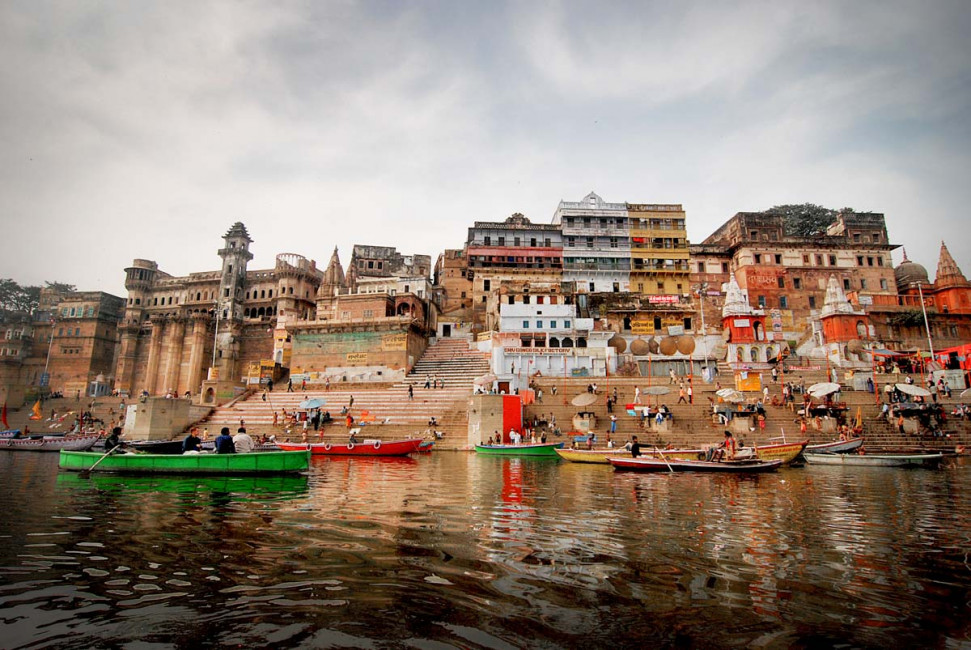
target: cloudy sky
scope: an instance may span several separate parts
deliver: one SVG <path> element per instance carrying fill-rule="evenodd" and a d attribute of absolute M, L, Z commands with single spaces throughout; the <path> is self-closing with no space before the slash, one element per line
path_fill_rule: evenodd
<path fill-rule="evenodd" d="M 307 2 L 58 2 L 9 0 L 0 4 L 0 205 L 4 245 L 0 274 L 26 284 L 61 281 L 123 295 L 123 270 L 134 257 L 152 259 L 172 275 L 217 268 L 221 236 L 234 221 L 244 221 L 254 239 L 252 268 L 270 268 L 277 253 L 294 252 L 326 264 L 336 245 L 345 264 L 354 243 L 397 246 L 402 252 L 436 255 L 444 248 L 460 248 L 474 220 L 498 221 L 517 211 L 538 222 L 549 222 L 559 200 L 578 200 L 592 189 L 609 201 L 683 203 L 691 241 L 700 241 L 735 212 L 801 202 L 885 212 L 891 237 L 934 274 L 942 238 L 966 273 L 971 273 L 967 232 L 971 199 L 971 4 L 965 1 L 904 2 L 473 2 L 469 1 Z"/>

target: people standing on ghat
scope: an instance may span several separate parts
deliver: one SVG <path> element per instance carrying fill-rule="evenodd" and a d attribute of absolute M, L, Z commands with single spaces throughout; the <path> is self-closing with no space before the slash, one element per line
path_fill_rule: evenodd
<path fill-rule="evenodd" d="M 215 447 L 215 453 L 220 454 L 229 454 L 236 453 L 235 445 L 229 429 L 228 427 L 222 427 L 220 434 L 214 441 Z"/>
<path fill-rule="evenodd" d="M 430 378 L 427 374 L 426 377 L 423 388 L 427 390 L 428 389 L 430 388 L 431 384 Z"/>
<path fill-rule="evenodd" d="M 688 403 L 693 405 L 693 386 L 689 383 L 687 386 Z"/>
<path fill-rule="evenodd" d="M 329 376 L 325 378 L 325 391 L 329 391 L 330 387 L 330 378 Z"/>
<path fill-rule="evenodd" d="M 673 385 L 677 383 L 677 377 L 674 368 L 669 368 L 670 385 Z"/>
<path fill-rule="evenodd" d="M 301 382 L 301 390 L 305 392 L 306 391 L 307 383 L 307 382 L 306 378 L 303 378 Z"/>
<path fill-rule="evenodd" d="M 233 438 L 232 440 L 237 453 L 250 453 L 255 449 L 255 444 L 251 436 L 246 431 L 246 429 L 241 427 Z"/>
<path fill-rule="evenodd" d="M 617 419 L 616 415 L 611 414 L 610 419 L 610 432 L 612 433 L 616 433 Z"/>
<path fill-rule="evenodd" d="M 182 454 L 191 453 L 201 453 L 201 439 L 198 435 L 198 427 L 192 427 L 187 435 L 184 439 L 182 445 Z"/>
<path fill-rule="evenodd" d="M 272 377 L 268 379 L 267 384 L 267 388 L 269 392 L 273 391 L 274 382 L 272 378 Z"/>
<path fill-rule="evenodd" d="M 349 396 L 348 409 L 349 407 L 349 409 L 353 407 L 354 402 L 354 398 L 353 394 Z"/>
<path fill-rule="evenodd" d="M 682 385 L 679 389 L 679 395 L 678 404 L 687 403 L 685 388 L 684 389 L 683 383 Z"/>
<path fill-rule="evenodd" d="M 288 394 L 290 392 L 294 392 L 293 389 L 292 377 L 291 377 L 289 378 L 288 379 L 287 390 Z"/>
<path fill-rule="evenodd" d="M 409 383 L 408 386 L 408 397 L 409 401 L 414 399 L 413 390 L 413 385 Z"/>
<path fill-rule="evenodd" d="M 639 387 L 635 387 L 634 398 L 634 404 L 640 404 L 640 402 L 641 392 Z"/>

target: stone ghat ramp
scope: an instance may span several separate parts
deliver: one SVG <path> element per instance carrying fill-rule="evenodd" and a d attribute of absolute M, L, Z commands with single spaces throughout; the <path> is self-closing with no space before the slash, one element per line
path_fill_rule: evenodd
<path fill-rule="evenodd" d="M 295 412 L 303 400 L 314 398 L 323 399 L 326 404 L 321 410 L 330 412 L 333 422 L 324 426 L 322 435 L 308 426 L 308 438 L 316 440 L 346 440 L 348 430 L 340 409 L 348 405 L 356 426 L 364 425 L 360 437 L 390 439 L 397 439 L 427 434 L 431 416 L 439 423 L 435 428 L 447 435 L 437 443 L 438 448 L 460 447 L 465 444 L 468 425 L 468 401 L 473 389 L 473 379 L 489 371 L 485 354 L 470 349 L 465 339 L 443 339 L 430 346 L 405 380 L 392 385 L 348 384 L 332 384 L 329 391 L 313 384 L 305 392 L 296 386 L 293 392 L 287 392 L 285 385 L 267 393 L 267 400 L 258 392 L 230 406 L 218 407 L 198 426 L 207 427 L 211 436 L 227 425 L 234 433 L 243 421 L 248 432 L 257 435 L 274 435 L 279 439 L 301 440 L 303 432 L 302 424 L 284 426 L 282 411 Z M 444 388 L 424 388 L 426 380 L 431 382 L 436 379 L 444 383 Z M 274 410 L 278 417 L 277 426 L 273 424 Z M 413 392 L 413 399 L 408 396 L 409 385 Z"/>

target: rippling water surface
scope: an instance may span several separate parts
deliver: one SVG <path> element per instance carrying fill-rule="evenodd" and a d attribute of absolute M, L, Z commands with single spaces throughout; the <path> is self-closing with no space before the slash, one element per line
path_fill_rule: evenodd
<path fill-rule="evenodd" d="M 413 459 L 315 459 L 309 477 L 268 479 L 151 479 L 58 473 L 55 455 L 0 453 L 0 485 L 7 497 L 0 519 L 0 646 L 5 647 L 372 647 L 467 648 L 644 646 L 867 647 L 930 647 L 971 643 L 971 497 L 971 467 L 953 463 L 940 471 L 813 467 L 754 477 L 614 473 L 611 468 L 539 459 L 504 459 L 445 452 Z"/>

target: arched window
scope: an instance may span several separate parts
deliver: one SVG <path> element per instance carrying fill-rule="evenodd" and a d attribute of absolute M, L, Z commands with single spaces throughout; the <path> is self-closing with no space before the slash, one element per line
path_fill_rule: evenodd
<path fill-rule="evenodd" d="M 258 309 L 257 314 L 259 317 L 263 317 L 265 314 L 265 308 L 262 307 Z"/>
<path fill-rule="evenodd" d="M 196 296 L 196 300 L 199 301 L 201 300 L 201 296 L 202 296 L 201 292 L 197 292 Z"/>
<path fill-rule="evenodd" d="M 248 308 L 244 308 L 244 318 L 249 318 L 250 316 L 250 309 Z"/>
<path fill-rule="evenodd" d="M 563 339 L 562 340 L 561 345 L 565 348 L 572 348 L 574 347 L 574 343 L 572 339 L 568 337 L 567 337 Z"/>
<path fill-rule="evenodd" d="M 586 348 L 587 346 L 587 342 L 585 338 L 579 337 L 581 338 L 578 338 L 576 343 L 576 347 L 581 348 Z"/>
<path fill-rule="evenodd" d="M 857 334 L 860 338 L 865 338 L 867 332 L 865 323 L 862 320 L 857 322 L 856 326 Z"/>
<path fill-rule="evenodd" d="M 558 338 L 554 337 L 550 337 L 549 341 L 548 346 L 552 348 L 560 347 L 560 342 Z"/>
<path fill-rule="evenodd" d="M 260 298 L 264 298 L 266 297 L 265 292 L 265 290 L 261 290 L 260 293 Z"/>

